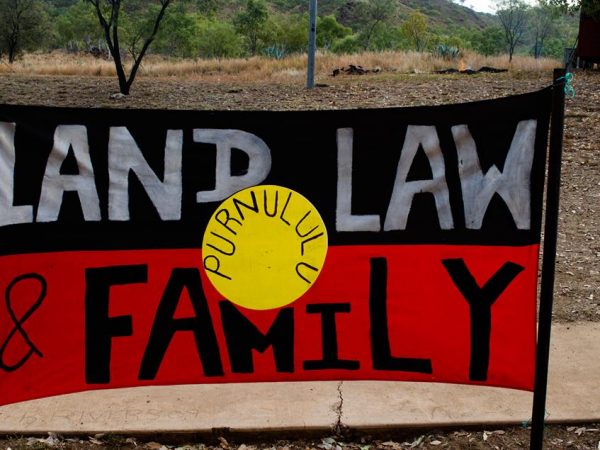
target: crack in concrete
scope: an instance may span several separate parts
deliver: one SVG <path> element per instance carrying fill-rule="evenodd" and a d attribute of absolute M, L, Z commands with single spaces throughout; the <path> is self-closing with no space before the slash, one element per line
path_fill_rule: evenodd
<path fill-rule="evenodd" d="M 333 428 L 334 433 L 339 436 L 343 434 L 344 428 L 345 428 L 342 422 L 343 411 L 343 407 L 344 401 L 342 388 L 343 384 L 343 381 L 339 381 L 337 387 L 339 402 L 334 408 L 337 415 L 337 418 Z"/>

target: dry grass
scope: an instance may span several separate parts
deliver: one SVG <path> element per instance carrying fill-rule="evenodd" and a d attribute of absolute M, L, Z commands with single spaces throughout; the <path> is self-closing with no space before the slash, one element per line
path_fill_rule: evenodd
<path fill-rule="evenodd" d="M 306 55 L 295 55 L 280 60 L 261 57 L 230 59 L 176 59 L 149 55 L 145 59 L 138 75 L 149 77 L 171 77 L 210 80 L 223 82 L 288 81 L 305 77 L 307 59 Z M 475 69 L 484 66 L 489 66 L 518 71 L 548 71 L 561 65 L 560 61 L 548 58 L 536 59 L 529 57 L 516 56 L 509 66 L 507 55 L 487 57 L 470 52 L 465 52 L 461 60 L 445 60 L 428 53 L 387 51 L 389 52 L 367 52 L 349 55 L 337 55 L 329 53 L 318 53 L 316 60 L 317 77 L 331 74 L 333 69 L 353 64 L 369 69 L 379 68 L 382 72 L 395 73 L 425 73 L 440 69 L 457 68 L 461 65 Z M 12 65 L 6 63 L 0 64 L 0 74 L 14 73 L 19 74 L 93 76 L 115 76 L 115 71 L 112 60 L 99 59 L 87 54 L 69 54 L 61 52 L 54 52 L 50 54 L 27 54 Z"/>
<path fill-rule="evenodd" d="M 56 51 L 51 53 L 35 53 L 25 54 L 14 63 L 10 65 L 3 59 L 0 69 L 1 74 L 13 73 L 25 75 L 35 74 L 40 75 L 80 75 L 111 76 L 116 74 L 112 60 L 106 60 L 98 59 L 86 54 L 77 55 Z"/>

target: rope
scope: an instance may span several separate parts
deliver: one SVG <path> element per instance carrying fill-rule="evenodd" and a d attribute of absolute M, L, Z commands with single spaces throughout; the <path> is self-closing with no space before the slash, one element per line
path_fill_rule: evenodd
<path fill-rule="evenodd" d="M 556 79 L 554 85 L 557 86 L 565 84 L 564 85 L 564 91 L 566 96 L 571 98 L 575 97 L 575 90 L 572 85 L 573 75 L 571 72 L 566 72 L 565 76 Z"/>

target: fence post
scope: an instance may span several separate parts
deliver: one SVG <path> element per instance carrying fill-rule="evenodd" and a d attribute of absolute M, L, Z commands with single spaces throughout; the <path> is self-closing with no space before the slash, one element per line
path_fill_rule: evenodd
<path fill-rule="evenodd" d="M 317 4 L 317 0 L 309 0 L 309 19 L 308 42 L 308 52 L 307 75 L 307 88 L 312 89 L 314 86 L 315 58 L 316 46 L 316 26 Z"/>
<path fill-rule="evenodd" d="M 530 450 L 542 450 L 543 444 L 546 399 L 552 315 L 553 295 L 555 272 L 560 185 L 563 142 L 564 112 L 565 93 L 564 88 L 566 69 L 554 69 L 553 78 L 553 93 L 549 148 L 547 185 L 546 192 L 546 203 L 540 296 L 534 393 L 532 413 L 532 422 L 530 446 Z"/>

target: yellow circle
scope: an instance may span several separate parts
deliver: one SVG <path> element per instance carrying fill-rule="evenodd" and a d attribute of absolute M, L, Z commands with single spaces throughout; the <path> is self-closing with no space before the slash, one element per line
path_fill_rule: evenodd
<path fill-rule="evenodd" d="M 287 305 L 302 296 L 316 280 L 323 266 L 328 248 L 327 230 L 319 213 L 311 203 L 299 193 L 284 187 L 272 185 L 260 185 L 241 190 L 222 202 L 209 221 L 204 234 L 202 246 L 203 266 L 209 279 L 218 292 L 227 299 L 240 306 L 257 310 L 273 309 Z"/>

